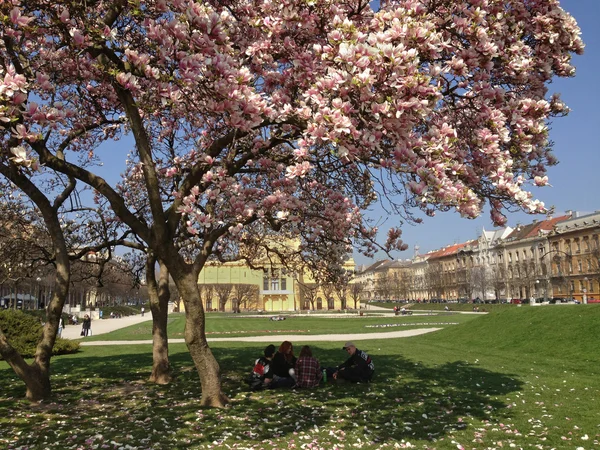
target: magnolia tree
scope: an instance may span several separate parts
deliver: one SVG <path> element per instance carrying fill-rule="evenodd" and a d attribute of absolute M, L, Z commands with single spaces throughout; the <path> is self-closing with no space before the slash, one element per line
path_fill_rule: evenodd
<path fill-rule="evenodd" d="M 60 221 L 59 212 L 62 205 L 74 188 L 74 184 L 69 185 L 51 202 L 35 185 L 27 176 L 27 172 L 19 172 L 16 167 L 0 164 L 0 174 L 10 180 L 24 192 L 31 200 L 32 205 L 24 201 L 19 206 L 20 220 L 24 222 L 24 234 L 11 233 L 13 239 L 26 240 L 33 240 L 33 236 L 37 234 L 37 241 L 34 245 L 39 246 L 28 265 L 33 267 L 51 259 L 55 269 L 53 294 L 47 308 L 47 318 L 42 335 L 37 345 L 34 360 L 28 363 L 19 352 L 8 340 L 5 334 L 0 330 L 0 354 L 25 384 L 27 398 L 36 401 L 48 397 L 50 393 L 50 361 L 56 337 L 60 316 L 69 287 L 70 263 L 66 242 Z M 1 183 L 0 188 L 3 192 L 14 189 L 13 184 Z M 11 203 L 1 198 L 2 210 Z M 45 233 L 50 239 L 44 239 Z M 16 259 L 23 255 L 14 255 Z"/>
<path fill-rule="evenodd" d="M 47 177 L 39 184 L 46 189 L 40 189 L 36 184 L 39 180 L 29 171 L 23 171 L 11 161 L 3 160 L 0 164 L 0 211 L 3 221 L 0 233 L 0 256 L 3 260 L 0 283 L 4 281 L 3 272 L 17 274 L 21 278 L 38 279 L 38 305 L 40 305 L 39 277 L 43 276 L 52 285 L 51 294 L 45 300 L 46 319 L 32 362 L 27 362 L 0 329 L 0 354 L 25 384 L 27 398 L 34 401 L 46 399 L 51 395 L 50 366 L 52 350 L 56 340 L 60 316 L 69 293 L 70 285 L 86 279 L 110 280 L 99 258 L 86 262 L 81 260 L 91 252 L 100 250 L 109 255 L 110 248 L 126 238 L 128 231 L 118 239 L 112 226 L 108 226 L 93 210 L 76 206 L 76 179 L 63 179 L 62 188 L 50 183 Z"/>
<path fill-rule="evenodd" d="M 166 266 L 186 306 L 186 342 L 202 381 L 202 404 L 220 406 L 227 401 L 219 382 L 219 367 L 207 345 L 197 275 L 209 257 L 259 259 L 272 254 L 274 260 L 307 263 L 320 275 L 332 267 L 335 274 L 354 243 L 368 255 L 375 251 L 375 232 L 360 213 L 383 193 L 398 210 L 420 208 L 432 215 L 436 209 L 454 208 L 465 217 L 476 217 L 487 200 L 495 223 L 504 222 L 503 210 L 514 205 L 532 213 L 545 212 L 544 205 L 529 194 L 527 186 L 547 184 L 546 167 L 555 163 L 548 141 L 548 119 L 568 111 L 556 95 L 548 96 L 546 85 L 555 76 L 572 76 L 571 55 L 584 49 L 577 25 L 555 0 L 383 0 L 377 12 L 364 0 L 220 0 L 196 2 L 186 0 L 55 2 L 44 0 L 13 1 L 0 4 L 2 73 L 0 87 L 1 158 L 24 170 L 39 166 L 74 177 L 92 186 L 123 224 L 131 229 Z M 127 158 L 124 181 L 112 187 L 92 165 L 101 155 L 116 165 Z M 116 139 L 129 132 L 136 144 L 127 157 L 113 144 L 107 152 L 97 152 L 99 144 Z M 261 238 L 272 232 L 294 239 L 295 246 L 270 245 Z M 383 247 L 388 250 L 405 248 L 398 229 L 392 229 Z"/>

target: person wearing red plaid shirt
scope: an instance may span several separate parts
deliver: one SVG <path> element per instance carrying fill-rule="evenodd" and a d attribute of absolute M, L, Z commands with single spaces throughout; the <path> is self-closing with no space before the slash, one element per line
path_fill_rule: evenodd
<path fill-rule="evenodd" d="M 297 375 L 296 387 L 307 388 L 318 386 L 322 377 L 322 372 L 318 360 L 312 356 L 312 352 L 309 346 L 303 346 L 298 359 L 296 362 L 296 377 Z"/>

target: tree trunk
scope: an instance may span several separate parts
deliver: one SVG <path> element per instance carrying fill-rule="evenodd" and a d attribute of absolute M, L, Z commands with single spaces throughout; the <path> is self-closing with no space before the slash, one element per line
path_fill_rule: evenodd
<path fill-rule="evenodd" d="M 199 293 L 197 281 L 198 276 L 192 271 L 185 272 L 181 270 L 176 271 L 170 270 L 184 303 L 186 316 L 185 341 L 200 378 L 202 389 L 201 406 L 223 407 L 230 401 L 221 390 L 220 368 L 207 343 L 205 332 L 205 315 Z"/>
<path fill-rule="evenodd" d="M 47 318 L 41 338 L 36 348 L 36 353 L 32 365 L 27 365 L 22 356 L 10 345 L 0 330 L 0 353 L 26 385 L 26 398 L 32 401 L 39 401 L 47 398 L 51 395 L 50 372 L 50 362 L 56 338 L 60 316 L 66 299 L 69 293 L 70 273 L 70 262 L 65 239 L 57 211 L 75 187 L 74 182 L 69 184 L 52 205 L 46 196 L 28 179 L 20 173 L 0 166 L 0 172 L 20 188 L 36 205 L 40 211 L 52 241 L 56 267 L 54 293 L 51 301 L 47 308 Z M 15 305 L 17 300 L 15 295 Z"/>
<path fill-rule="evenodd" d="M 20 354 L 10 344 L 0 330 L 0 354 L 24 383 L 26 387 L 26 398 L 31 401 L 37 402 L 48 398 L 51 394 L 50 371 L 50 362 L 58 328 L 58 323 L 65 299 L 68 293 L 69 273 L 69 263 L 68 259 L 57 257 L 56 290 L 48 309 L 46 325 L 44 326 L 42 336 L 36 348 L 36 352 L 33 363 L 29 366 Z"/>
<path fill-rule="evenodd" d="M 29 366 L 22 357 L 8 342 L 4 334 L 0 330 L 0 352 L 5 360 L 24 383 L 26 387 L 26 398 L 31 401 L 37 402 L 49 397 L 51 393 L 51 388 L 49 374 L 49 361 L 35 361 Z"/>
<path fill-rule="evenodd" d="M 169 285 L 169 273 L 164 263 L 160 262 L 160 270 L 158 284 L 155 275 L 155 268 L 156 258 L 152 256 L 148 255 L 146 265 L 146 277 L 148 285 L 148 291 L 153 323 L 152 329 L 153 341 L 153 363 L 152 372 L 149 381 L 158 384 L 168 384 L 171 380 L 168 346 L 167 327 L 168 303 L 170 298 Z"/>

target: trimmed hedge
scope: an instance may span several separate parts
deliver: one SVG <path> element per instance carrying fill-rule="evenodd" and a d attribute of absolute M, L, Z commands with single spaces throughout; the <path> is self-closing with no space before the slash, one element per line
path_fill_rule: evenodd
<path fill-rule="evenodd" d="M 7 310 L 0 310 L 0 327 L 10 343 L 23 357 L 28 358 L 35 356 L 36 347 L 42 335 L 42 327 L 39 316 L 24 313 L 19 310 L 5 309 Z M 57 337 L 53 350 L 53 355 L 57 355 L 74 353 L 78 351 L 80 344 L 77 342 Z"/>

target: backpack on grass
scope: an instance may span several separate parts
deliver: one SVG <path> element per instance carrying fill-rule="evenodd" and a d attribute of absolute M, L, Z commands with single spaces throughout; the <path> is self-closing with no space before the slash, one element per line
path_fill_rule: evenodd
<path fill-rule="evenodd" d="M 247 382 L 249 386 L 250 390 L 259 390 L 263 388 L 263 383 L 265 375 L 269 369 L 269 362 L 266 358 L 262 357 L 257 359 L 254 366 L 252 371 L 248 377 Z"/>

